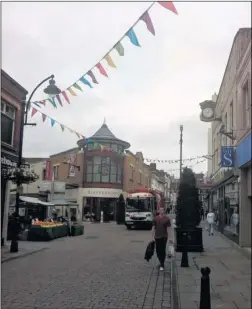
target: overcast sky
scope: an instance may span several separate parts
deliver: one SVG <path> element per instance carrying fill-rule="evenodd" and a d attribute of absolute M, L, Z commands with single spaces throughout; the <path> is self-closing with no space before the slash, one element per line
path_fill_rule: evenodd
<path fill-rule="evenodd" d="M 105 116 L 108 126 L 117 137 L 129 141 L 133 152 L 142 151 L 145 157 L 163 160 L 168 159 L 179 159 L 179 125 L 184 125 L 183 158 L 207 154 L 207 132 L 208 124 L 199 121 L 200 108 L 198 103 L 210 98 L 214 92 L 218 92 L 234 37 L 240 27 L 251 27 L 250 2 L 203 3 L 191 2 L 189 3 L 175 3 L 179 15 L 174 14 L 156 3 L 149 12 L 156 31 L 155 38 L 147 29 L 144 23 L 140 22 L 134 29 L 142 48 L 133 46 L 127 37 L 122 41 L 125 51 L 125 56 L 121 57 L 114 51 L 110 54 L 117 68 L 110 68 L 102 62 L 110 78 L 103 77 L 96 70 L 94 72 L 100 84 L 93 89 L 83 86 L 83 92 L 76 91 L 78 97 L 71 97 L 71 104 L 64 103 L 64 107 L 54 108 L 48 104 L 42 110 L 58 121 L 86 136 L 91 136 L 102 124 Z M 107 52 L 151 4 L 146 2 L 138 3 L 96 3 L 36 2 L 18 3 L 4 2 L 2 6 L 2 68 L 30 92 L 41 80 L 54 73 L 58 87 L 64 89 L 71 85 L 101 59 Z M 63 134 L 59 126 L 50 127 L 49 121 L 42 123 L 41 116 L 38 112 L 32 119 L 38 126 L 25 128 L 24 156 L 47 156 L 76 146 L 77 137 L 66 130 Z M 158 164 L 158 168 L 167 170 L 179 168 L 179 164 Z M 206 162 L 194 166 L 195 172 L 206 171 Z M 36 92 L 34 99 L 38 100 L 46 98 L 42 88 Z"/>

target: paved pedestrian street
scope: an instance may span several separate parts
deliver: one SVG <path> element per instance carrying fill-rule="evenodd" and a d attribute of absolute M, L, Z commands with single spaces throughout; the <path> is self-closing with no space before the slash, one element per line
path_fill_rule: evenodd
<path fill-rule="evenodd" d="M 171 308 L 170 262 L 167 260 L 166 271 L 160 273 L 157 267 L 158 261 L 154 257 L 149 263 L 144 260 L 144 254 L 147 244 L 151 238 L 151 231 L 129 231 L 123 226 L 112 223 L 91 224 L 85 223 L 85 235 L 52 241 L 48 249 L 31 255 L 6 262 L 2 264 L 2 309 L 28 308 L 42 308 L 61 309 L 65 308 L 116 309 L 139 309 L 150 309 Z"/>

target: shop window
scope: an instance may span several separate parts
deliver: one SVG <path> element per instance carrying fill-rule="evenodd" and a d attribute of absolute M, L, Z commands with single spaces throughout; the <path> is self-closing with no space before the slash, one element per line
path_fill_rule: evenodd
<path fill-rule="evenodd" d="M 58 179 L 59 177 L 59 165 L 54 165 L 53 168 L 53 173 L 54 179 Z"/>
<path fill-rule="evenodd" d="M 109 177 L 110 161 L 110 157 L 102 157 L 101 164 L 101 182 L 109 182 Z"/>
<path fill-rule="evenodd" d="M 93 180 L 92 173 L 88 174 L 87 173 L 86 180 L 88 182 L 93 182 Z"/>
<path fill-rule="evenodd" d="M 118 163 L 117 174 L 117 183 L 122 183 L 122 170 L 120 165 Z"/>
<path fill-rule="evenodd" d="M 43 181 L 46 180 L 46 169 L 43 169 L 42 172 L 42 179 Z"/>
<path fill-rule="evenodd" d="M 112 150 L 117 151 L 118 151 L 118 145 L 116 144 L 112 144 L 111 147 Z"/>
<path fill-rule="evenodd" d="M 15 108 L 10 105 L 4 101 L 2 99 L 1 101 L 1 141 L 9 145 L 13 146 L 14 127 L 15 119 Z"/>

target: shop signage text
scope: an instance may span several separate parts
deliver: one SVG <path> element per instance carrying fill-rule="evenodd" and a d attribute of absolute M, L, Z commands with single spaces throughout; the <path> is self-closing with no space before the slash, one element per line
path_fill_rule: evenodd
<path fill-rule="evenodd" d="M 1 164 L 4 165 L 8 166 L 9 167 L 16 167 L 17 165 L 17 163 L 12 161 L 11 160 L 6 158 L 7 157 L 1 157 Z"/>
<path fill-rule="evenodd" d="M 221 147 L 221 167 L 234 167 L 235 165 L 235 156 L 234 147 L 229 146 Z"/>
<path fill-rule="evenodd" d="M 101 197 L 114 198 L 118 198 L 119 196 L 122 192 L 122 190 L 118 189 L 111 189 L 95 188 L 90 188 L 88 189 L 84 189 L 84 196 L 91 197 Z"/>

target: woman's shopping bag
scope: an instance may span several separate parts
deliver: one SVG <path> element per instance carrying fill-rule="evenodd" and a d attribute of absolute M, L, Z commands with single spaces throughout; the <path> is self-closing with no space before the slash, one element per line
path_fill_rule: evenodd
<path fill-rule="evenodd" d="M 168 258 L 169 258 L 173 257 L 175 253 L 174 244 L 173 243 L 169 243 L 168 248 Z"/>

